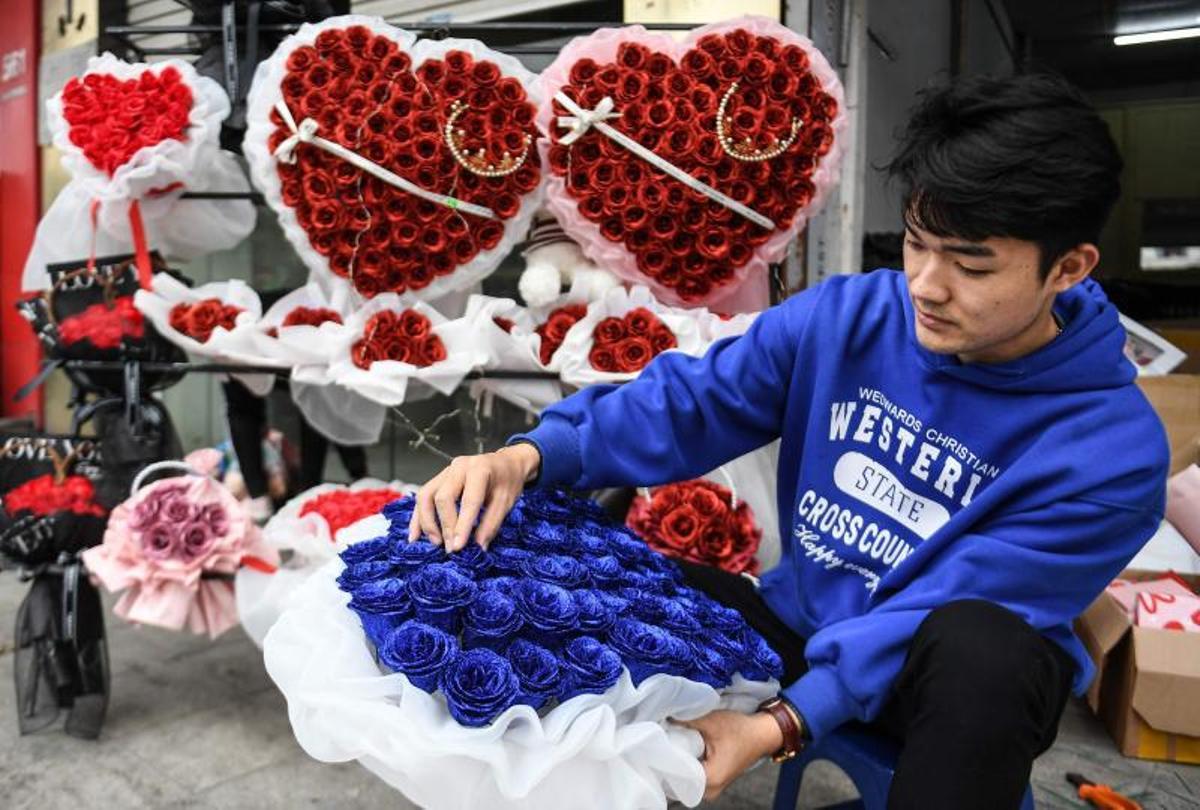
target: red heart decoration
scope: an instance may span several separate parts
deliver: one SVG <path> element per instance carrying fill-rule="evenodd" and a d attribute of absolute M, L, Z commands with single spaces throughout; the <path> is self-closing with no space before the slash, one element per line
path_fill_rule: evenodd
<path fill-rule="evenodd" d="M 660 300 L 691 305 L 716 300 L 752 272 L 781 257 L 822 190 L 832 183 L 840 103 L 836 76 L 808 41 L 769 20 L 749 18 L 696 30 L 682 43 L 634 28 L 602 31 L 572 43 L 543 75 L 544 98 L 537 121 L 551 141 L 544 146 L 551 174 L 548 204 L 591 259 L 630 280 L 649 284 Z M 618 115 L 606 123 L 712 188 L 774 221 L 775 229 L 767 229 L 683 184 L 593 127 L 568 146 L 560 142 L 569 132 L 557 120 L 572 113 L 552 98 L 559 90 L 588 111 L 610 98 Z"/>
<path fill-rule="evenodd" d="M 140 149 L 171 139 L 184 141 L 193 104 L 193 94 L 176 68 L 169 66 L 157 73 L 146 69 L 139 78 L 122 80 L 108 74 L 92 73 L 69 80 L 62 92 L 62 113 L 69 127 L 69 138 L 95 167 L 111 175 Z"/>
<path fill-rule="evenodd" d="M 380 512 L 382 508 L 391 502 L 405 497 L 406 493 L 388 488 L 376 489 L 338 490 L 321 494 L 305 503 L 300 512 L 300 518 L 310 514 L 317 514 L 325 520 L 329 527 L 331 537 L 343 528 Z"/>
<path fill-rule="evenodd" d="M 447 291 L 458 285 L 430 285 L 497 247 L 525 202 L 539 187 L 542 175 L 536 150 L 529 148 L 535 134 L 534 107 L 520 78 L 504 74 L 498 61 L 474 57 L 451 41 L 414 43 L 411 35 L 381 24 L 366 26 L 335 19 L 302 31 L 280 49 L 286 53 L 275 93 L 287 106 L 295 120 L 310 119 L 316 123 L 318 136 L 338 144 L 426 190 L 490 208 L 498 218 L 486 218 L 428 201 L 374 177 L 339 157 L 306 142 L 295 147 L 295 164 L 273 161 L 281 204 L 292 212 L 305 240 L 332 274 L 350 279 L 360 294 L 370 297 L 382 292 Z M 293 133 L 276 110 L 271 110 L 267 147 L 272 153 Z M 445 128 L 454 119 L 449 139 Z M 252 93 L 251 110 L 259 108 Z"/>

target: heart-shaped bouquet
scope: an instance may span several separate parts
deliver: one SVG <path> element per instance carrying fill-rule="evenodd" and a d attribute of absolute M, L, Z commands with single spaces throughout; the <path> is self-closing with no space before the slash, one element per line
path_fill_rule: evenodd
<path fill-rule="evenodd" d="M 365 298 L 384 292 L 409 293 L 425 301 L 468 286 L 490 273 L 523 235 L 540 201 L 542 173 L 536 148 L 534 78 L 516 59 L 493 51 L 474 40 L 417 41 L 416 36 L 377 19 L 351 15 L 304 26 L 259 67 L 248 100 L 248 126 L 244 149 L 255 181 L 279 215 L 286 235 L 316 277 L 346 277 Z"/>
<path fill-rule="evenodd" d="M 540 76 L 539 145 L 548 166 L 547 204 L 589 258 L 630 282 L 649 285 L 660 301 L 727 311 L 760 308 L 765 301 L 743 301 L 736 295 L 748 279 L 762 283 L 770 263 L 778 261 L 835 180 L 844 121 L 841 86 L 834 71 L 809 40 L 766 18 L 747 17 L 695 29 L 680 42 L 637 26 L 602 30 L 572 41 Z"/>
<path fill-rule="evenodd" d="M 219 150 L 220 127 L 230 110 L 229 100 L 218 82 L 199 75 L 187 61 L 171 59 L 153 64 L 127 63 L 108 53 L 89 59 L 85 73 L 71 79 L 46 103 L 48 128 L 71 178 L 42 219 L 22 277 L 22 289 L 33 290 L 49 287 L 46 265 L 97 256 L 132 252 L 136 244 L 135 230 L 143 227 L 148 246 L 170 257 L 190 258 L 233 246 L 253 230 L 256 210 L 248 200 L 179 200 L 184 191 L 249 191 L 249 185 L 232 154 Z M 132 224 L 131 206 L 137 204 L 141 225 Z"/>

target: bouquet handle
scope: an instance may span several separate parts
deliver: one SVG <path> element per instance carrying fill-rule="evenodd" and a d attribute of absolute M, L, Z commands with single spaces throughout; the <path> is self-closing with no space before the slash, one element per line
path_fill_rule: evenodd
<path fill-rule="evenodd" d="M 166 470 L 172 470 L 191 475 L 201 475 L 192 466 L 183 461 L 165 460 L 152 463 L 143 468 L 134 479 L 131 488 L 131 496 L 137 493 L 144 483 L 146 478 L 154 473 Z"/>
<path fill-rule="evenodd" d="M 736 486 L 732 477 L 724 464 L 715 470 L 720 474 L 727 484 L 730 491 L 731 501 L 731 508 L 735 510 L 738 508 L 739 502 L 737 495 Z M 642 486 L 637 488 L 638 493 L 648 501 L 651 499 L 651 488 Z"/>

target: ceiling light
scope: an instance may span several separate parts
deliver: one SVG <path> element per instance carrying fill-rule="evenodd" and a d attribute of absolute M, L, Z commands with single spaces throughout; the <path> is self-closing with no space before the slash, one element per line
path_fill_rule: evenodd
<path fill-rule="evenodd" d="M 1122 46 L 1200 37 L 1200 27 L 1189 27 L 1122 35 L 1114 37 L 1114 45 Z"/>

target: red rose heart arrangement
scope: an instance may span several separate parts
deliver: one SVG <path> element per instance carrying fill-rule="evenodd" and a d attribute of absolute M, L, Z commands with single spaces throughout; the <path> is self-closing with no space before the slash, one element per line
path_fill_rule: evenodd
<path fill-rule="evenodd" d="M 515 61 L 473 43 L 414 42 L 413 35 L 380 23 L 370 28 L 334 17 L 285 41 L 272 59 L 278 66 L 250 96 L 250 116 L 269 116 L 268 156 L 254 142 L 253 121 L 246 151 L 272 205 L 277 183 L 279 204 L 292 214 L 299 231 L 284 228 L 310 267 L 350 279 L 357 291 L 368 298 L 382 292 L 426 291 L 430 297 L 466 285 L 488 273 L 503 256 L 479 257 L 497 247 L 514 221 L 541 182 L 539 158 L 533 147 L 535 110 L 522 79 L 510 74 Z M 321 138 L 429 194 L 447 196 L 439 201 L 387 181 L 319 145 Z M 281 103 L 301 125 L 314 127 L 319 139 L 280 149 L 294 132 L 275 104 Z M 448 279 L 467 264 L 473 271 Z"/>
<path fill-rule="evenodd" d="M 183 81 L 180 72 L 171 65 L 158 72 L 146 70 L 136 79 L 121 79 L 109 74 L 93 73 L 70 79 L 62 91 L 62 114 L 70 128 L 69 137 L 95 167 L 111 175 L 140 149 L 170 139 L 185 140 L 193 99 L 192 91 Z"/>
<path fill-rule="evenodd" d="M 367 369 L 376 361 L 389 360 L 407 363 L 419 367 L 427 367 L 446 359 L 447 353 L 444 343 L 433 331 L 432 323 L 428 317 L 410 308 L 400 313 L 390 310 L 379 311 L 369 319 L 361 337 L 351 347 L 351 361 L 360 368 Z"/>
<path fill-rule="evenodd" d="M 216 298 L 211 298 L 195 303 L 178 303 L 169 312 L 169 324 L 175 330 L 201 343 L 206 343 L 211 337 L 215 328 L 220 327 L 230 331 L 234 328 L 237 317 L 244 309 L 227 304 Z"/>
<path fill-rule="evenodd" d="M 115 299 L 111 307 L 103 303 L 93 304 L 78 314 L 62 319 L 57 326 L 60 338 L 65 345 L 73 345 L 86 340 L 98 349 L 117 349 L 125 338 L 140 340 L 145 336 L 144 317 L 134 306 L 132 296 L 120 296 Z"/>
<path fill-rule="evenodd" d="M 661 352 L 676 347 L 677 341 L 674 334 L 653 312 L 640 307 L 630 311 L 623 317 L 608 317 L 600 321 L 593 330 L 593 345 L 589 353 L 589 361 L 594 368 L 600 371 L 620 373 L 630 373 L 639 371 Z"/>
<path fill-rule="evenodd" d="M 54 475 L 46 474 L 29 480 L 11 490 L 3 498 L 3 508 L 11 515 L 26 513 L 42 516 L 63 512 L 104 517 L 106 511 L 95 502 L 95 491 L 92 482 L 86 477 L 79 475 L 67 475 L 61 483 L 56 481 Z"/>
<path fill-rule="evenodd" d="M 384 506 L 393 501 L 405 497 L 408 493 L 388 488 L 339 490 L 318 495 L 305 503 L 300 512 L 300 518 L 310 514 L 319 515 L 328 525 L 331 537 L 343 528 L 378 513 Z"/>
<path fill-rule="evenodd" d="M 601 31 L 571 43 L 542 75 L 546 99 L 539 110 L 538 124 L 549 137 L 546 153 L 551 176 L 547 204 L 590 259 L 632 282 L 649 284 L 661 301 L 691 305 L 722 300 L 752 272 L 765 272 L 766 264 L 780 259 L 820 193 L 833 182 L 836 165 L 835 139 L 842 124 L 837 76 L 807 40 L 776 23 L 759 17 L 697 29 L 680 44 L 637 27 Z M 671 175 L 608 135 L 602 127 L 612 128 L 718 194 L 707 194 Z M 561 93 L 585 111 L 609 110 L 610 120 L 598 125 L 582 124 L 554 94 Z"/>
<path fill-rule="evenodd" d="M 626 525 L 641 536 L 651 547 L 669 556 L 721 568 L 732 573 L 757 573 L 758 563 L 755 557 L 762 534 L 748 505 L 744 500 L 733 506 L 731 489 L 706 480 L 696 480 L 658 487 L 649 499 L 639 495 L 631 505 L 626 518 Z"/>
<path fill-rule="evenodd" d="M 548 365 L 561 345 L 567 333 L 574 324 L 587 315 L 587 304 L 569 304 L 553 310 L 542 324 L 536 327 L 535 331 L 541 338 L 539 353 L 539 360 L 544 365 Z"/>

